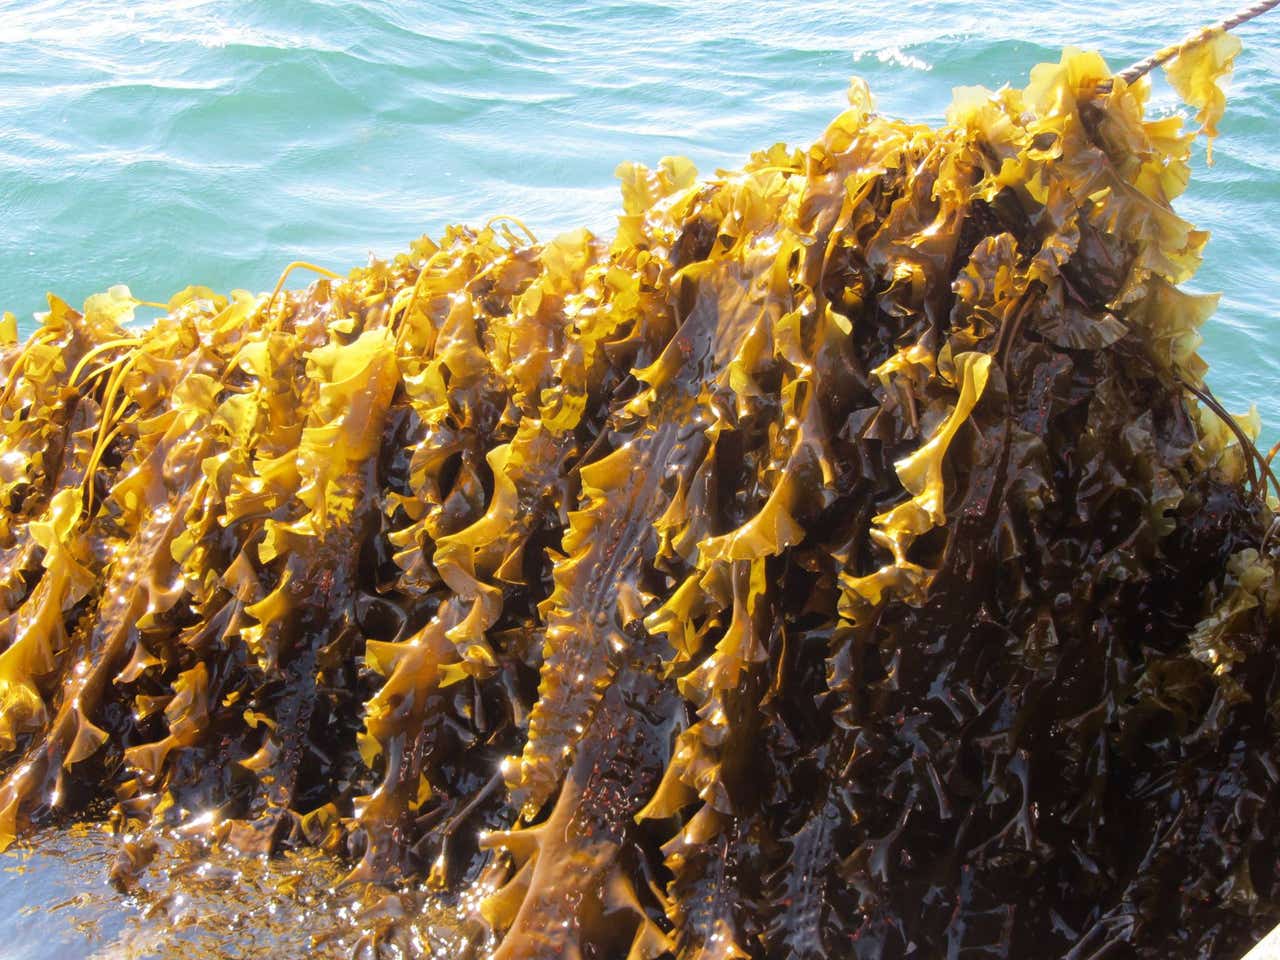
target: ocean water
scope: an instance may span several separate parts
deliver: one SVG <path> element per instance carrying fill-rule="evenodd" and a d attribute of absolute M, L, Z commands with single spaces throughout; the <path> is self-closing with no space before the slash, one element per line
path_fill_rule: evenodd
<path fill-rule="evenodd" d="M 582 224 L 607 235 L 615 224 L 617 163 L 686 154 L 705 172 L 738 165 L 750 151 L 776 142 L 807 143 L 840 108 L 850 75 L 867 78 L 885 114 L 939 122 L 955 85 L 1023 85 L 1031 65 L 1056 57 L 1067 43 L 1099 50 L 1117 69 L 1234 8 L 1237 0 L 964 2 L 710 0 L 528 4 L 502 0 L 414 3 L 383 0 L 0 0 L 0 309 L 12 310 L 28 332 L 50 289 L 77 306 L 89 293 L 126 282 L 141 299 L 162 300 L 188 284 L 267 290 L 290 260 L 306 259 L 341 271 L 454 222 L 481 222 L 498 213 L 517 215 L 542 238 Z M 1240 29 L 1246 47 L 1239 60 L 1213 168 L 1199 160 L 1180 210 L 1214 235 L 1195 288 L 1224 292 L 1219 312 L 1204 330 L 1212 384 L 1234 410 L 1256 400 L 1273 437 L 1280 422 L 1275 302 L 1280 286 L 1280 22 L 1279 11 Z M 1160 80 L 1154 109 L 1175 110 L 1173 95 Z"/>

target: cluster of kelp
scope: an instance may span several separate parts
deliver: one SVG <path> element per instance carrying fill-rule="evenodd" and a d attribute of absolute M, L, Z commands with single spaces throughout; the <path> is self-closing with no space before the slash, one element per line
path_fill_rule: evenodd
<path fill-rule="evenodd" d="M 1169 207 L 1188 179 L 1191 138 L 1178 117 L 1144 118 L 1149 83 L 1115 81 L 1099 56 L 1070 51 L 1019 90 L 960 90 L 942 129 L 883 119 L 857 81 L 848 108 L 809 149 L 772 148 L 706 182 L 684 161 L 620 168 L 624 209 L 612 241 L 578 230 L 541 245 L 511 220 L 422 240 L 396 259 L 264 297 L 185 289 L 141 332 L 128 325 L 139 305 L 123 287 L 91 298 L 80 313 L 55 298 L 37 333 L 0 353 L 0 746 L 2 838 L 107 798 L 122 836 L 118 881 L 144 866 L 147 836 L 174 829 L 250 853 L 311 844 L 349 858 L 352 880 L 424 879 L 441 903 L 468 904 L 500 958 L 823 957 L 1237 956 L 1280 917 L 1280 664 L 1272 640 L 1279 595 L 1264 458 L 1205 390 L 1196 332 L 1216 301 L 1182 292 L 1207 239 Z M 1211 132 L 1234 42 L 1222 34 L 1176 61 L 1170 75 Z"/>

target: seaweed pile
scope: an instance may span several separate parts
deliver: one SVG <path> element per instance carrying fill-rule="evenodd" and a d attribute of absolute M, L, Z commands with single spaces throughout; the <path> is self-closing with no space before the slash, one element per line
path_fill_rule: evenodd
<path fill-rule="evenodd" d="M 1069 51 L 1019 90 L 960 90 L 941 129 L 884 119 L 856 80 L 846 109 L 807 150 L 775 146 L 706 181 L 684 160 L 620 167 L 623 211 L 612 240 L 580 230 L 541 244 L 509 218 L 419 241 L 395 259 L 264 296 L 186 288 L 147 327 L 130 326 L 141 303 L 119 286 L 74 309 L 54 297 L 35 335 L 0 352 L 0 838 L 111 803 L 121 885 L 146 864 L 148 840 L 171 830 L 249 854 L 310 845 L 348 857 L 351 881 L 421 881 L 486 934 L 495 958 L 1238 956 L 1280 918 L 1280 682 L 1272 633 L 1279 601 L 1267 462 L 1252 445 L 1256 424 L 1227 416 L 1205 387 L 1197 332 L 1216 300 L 1183 292 L 1207 239 L 1169 206 L 1187 184 L 1192 137 L 1178 117 L 1144 118 L 1149 82 L 1125 83 L 1097 55 Z M 1169 75 L 1211 135 L 1237 41 L 1221 34 L 1175 60 Z"/>

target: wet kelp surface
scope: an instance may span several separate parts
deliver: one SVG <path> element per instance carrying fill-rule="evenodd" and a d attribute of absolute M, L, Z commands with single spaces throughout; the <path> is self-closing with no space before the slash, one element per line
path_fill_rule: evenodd
<path fill-rule="evenodd" d="M 11 845 L 0 857 L 0 923 L 4 924 L 5 960 L 228 960 L 232 958 L 271 957 L 346 960 L 394 924 L 394 937 L 423 945 L 422 954 L 437 947 L 426 936 L 434 926 L 453 930 L 453 917 L 431 913 L 432 904 L 383 894 L 373 906 L 367 891 L 350 886 L 333 889 L 341 877 L 341 862 L 313 848 L 287 850 L 272 858 L 245 857 L 228 848 L 210 847 L 194 837 L 166 844 L 129 889 L 115 889 L 103 882 L 103 863 L 111 861 L 118 843 L 100 824 L 78 823 L 66 828 L 39 830 Z M 39 885 L 40 901 L 30 893 L 27 884 Z"/>
<path fill-rule="evenodd" d="M 389 261 L 261 297 L 184 289 L 145 330 L 128 325 L 140 304 L 118 287 L 74 310 L 55 298 L 36 335 L 3 351 L 0 566 L 0 832 L 6 840 L 105 800 L 119 837 L 113 881 L 129 891 L 179 842 L 245 856 L 318 848 L 345 859 L 348 883 L 417 884 L 397 915 L 438 915 L 429 936 L 402 937 L 386 923 L 360 949 L 514 958 L 1238 956 L 1280 918 L 1280 754 L 1270 471 L 1249 442 L 1256 425 L 1228 417 L 1205 390 L 1197 334 L 1215 299 L 1183 292 L 1207 239 L 1169 207 L 1188 181 L 1191 138 L 1178 117 L 1143 118 L 1149 83 L 1114 81 L 1098 56 L 1070 51 L 1019 90 L 961 90 L 941 130 L 881 118 L 856 80 L 848 108 L 808 150 L 774 147 L 705 182 L 683 160 L 620 168 L 624 208 L 611 241 L 578 230 L 542 245 L 512 220 L 452 230 Z M 1209 131 L 1222 107 L 1212 80 L 1235 54 L 1228 37 L 1174 63 L 1174 79 Z"/>

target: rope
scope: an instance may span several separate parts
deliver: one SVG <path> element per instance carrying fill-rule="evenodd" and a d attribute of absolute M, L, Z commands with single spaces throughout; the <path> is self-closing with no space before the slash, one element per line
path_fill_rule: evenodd
<path fill-rule="evenodd" d="M 1221 31 L 1228 31 L 1265 13 L 1280 5 L 1280 0 L 1262 0 L 1240 10 L 1232 16 L 1206 27 L 1178 43 L 1164 48 L 1144 59 L 1133 64 L 1117 75 L 1130 84 L 1155 68 L 1178 55 L 1182 51 L 1206 40 L 1211 36 Z"/>

